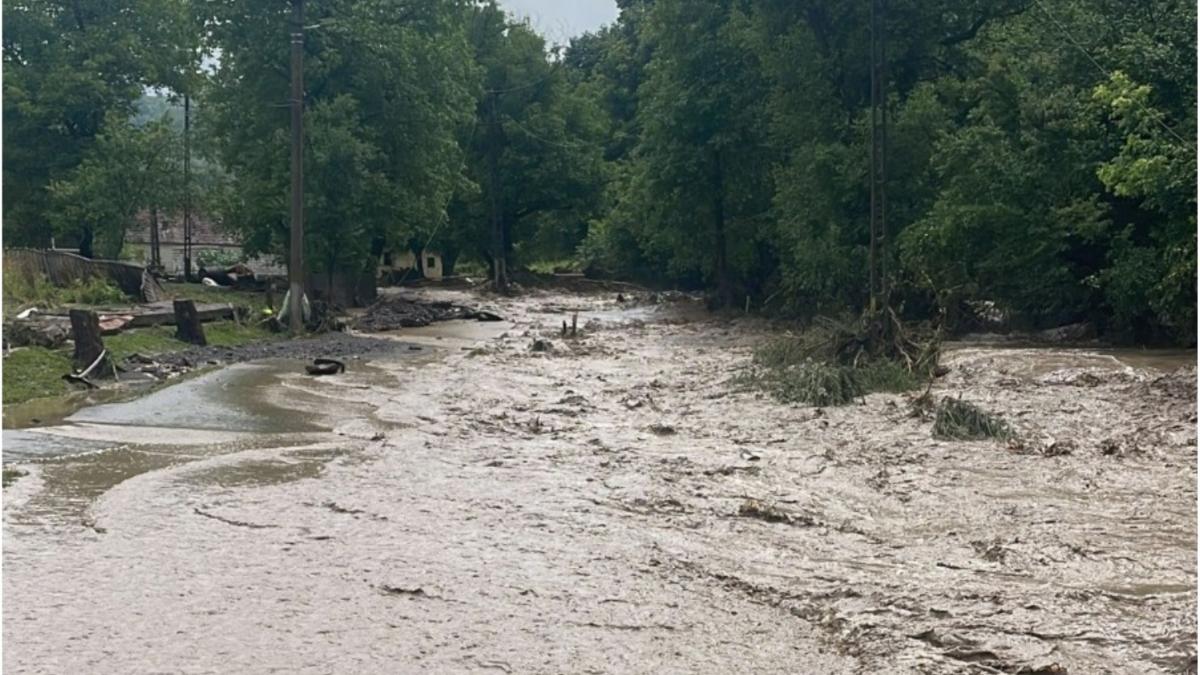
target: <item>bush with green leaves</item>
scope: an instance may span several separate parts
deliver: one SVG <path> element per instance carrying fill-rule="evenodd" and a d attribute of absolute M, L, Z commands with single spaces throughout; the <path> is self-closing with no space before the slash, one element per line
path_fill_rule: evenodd
<path fill-rule="evenodd" d="M 198 252 L 197 258 L 199 266 L 209 270 L 220 270 L 228 268 L 244 261 L 244 256 L 238 251 L 232 251 L 220 249 L 206 249 Z"/>

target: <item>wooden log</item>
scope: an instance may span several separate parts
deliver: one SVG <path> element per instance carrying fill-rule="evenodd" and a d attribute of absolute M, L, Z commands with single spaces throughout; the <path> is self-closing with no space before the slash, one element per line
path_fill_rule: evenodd
<path fill-rule="evenodd" d="M 207 342 L 199 315 L 194 302 L 190 300 L 175 300 L 173 304 L 176 327 L 176 338 L 182 341 L 201 346 L 206 346 Z"/>
<path fill-rule="evenodd" d="M 112 370 L 107 364 L 96 362 L 108 360 L 102 340 L 98 317 L 96 313 L 92 311 L 79 309 L 71 309 L 69 315 L 74 343 L 73 364 L 77 371 L 89 371 L 99 376 Z"/>
<path fill-rule="evenodd" d="M 146 309 L 139 308 L 127 327 L 136 328 L 170 324 L 176 320 L 173 306 L 163 303 L 160 309 L 157 304 Z M 234 308 L 232 304 L 208 303 L 197 305 L 197 316 L 201 322 L 229 319 L 233 318 Z"/>

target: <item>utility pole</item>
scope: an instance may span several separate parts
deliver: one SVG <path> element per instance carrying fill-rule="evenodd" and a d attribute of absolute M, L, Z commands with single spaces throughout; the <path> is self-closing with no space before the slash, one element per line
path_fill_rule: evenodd
<path fill-rule="evenodd" d="M 191 281 L 193 277 L 192 272 L 192 238 L 191 215 L 190 164 L 190 95 L 185 93 L 184 100 L 184 209 L 183 220 L 184 242 L 183 252 L 185 281 Z M 157 229 L 157 223 L 153 226 Z"/>
<path fill-rule="evenodd" d="M 157 270 L 161 270 L 162 265 L 161 260 L 161 247 L 158 214 L 158 208 L 155 206 L 150 209 L 150 244 L 151 248 L 150 252 L 151 256 L 150 263 L 151 267 Z"/>
<path fill-rule="evenodd" d="M 506 246 L 500 190 L 501 190 L 497 156 L 502 135 L 497 113 L 497 104 L 498 92 L 490 92 L 490 106 L 488 140 L 489 201 L 492 230 L 493 254 L 494 287 L 497 292 L 503 293 L 507 291 L 508 277 L 506 266 Z"/>
<path fill-rule="evenodd" d="M 291 61 L 291 209 L 290 256 L 288 272 L 289 280 L 289 328 L 294 335 L 303 331 L 302 300 L 304 292 L 303 269 L 303 79 L 302 71 L 303 61 L 303 0 L 292 0 Z"/>
<path fill-rule="evenodd" d="M 888 302 L 889 287 L 887 271 L 886 176 L 887 118 L 885 33 L 884 24 L 884 0 L 870 0 L 871 103 L 870 234 L 869 263 L 870 309 L 872 314 L 882 309 Z"/>

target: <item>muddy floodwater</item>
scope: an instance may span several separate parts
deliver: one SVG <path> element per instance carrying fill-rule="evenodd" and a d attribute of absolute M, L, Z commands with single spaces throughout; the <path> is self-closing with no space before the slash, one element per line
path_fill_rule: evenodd
<path fill-rule="evenodd" d="M 951 346 L 932 394 L 966 399 L 1002 416 L 1018 432 L 1016 441 L 935 441 L 929 420 L 911 416 L 904 395 L 878 394 L 839 409 L 787 406 L 733 384 L 755 346 L 778 332 L 752 317 L 713 318 L 688 301 L 627 307 L 608 295 L 533 294 L 508 300 L 426 291 L 457 302 L 488 304 L 506 322 L 442 324 L 394 332 L 397 348 L 351 362 L 345 375 L 314 379 L 289 359 L 242 364 L 198 376 L 137 400 L 84 409 L 48 427 L 4 431 L 5 466 L 29 472 L 4 489 L 4 673 L 377 673 L 420 672 L 587 673 L 1176 673 L 1196 671 L 1196 354 Z M 558 336 L 577 313 L 580 337 Z"/>

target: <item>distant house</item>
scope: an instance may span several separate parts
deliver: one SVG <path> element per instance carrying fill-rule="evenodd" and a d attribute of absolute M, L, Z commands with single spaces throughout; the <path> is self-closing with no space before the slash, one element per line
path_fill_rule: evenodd
<path fill-rule="evenodd" d="M 199 269 L 202 258 L 215 258 L 221 260 L 236 260 L 244 258 L 241 243 L 236 236 L 218 227 L 216 222 L 202 214 L 192 214 L 192 261 L 193 271 Z M 184 274 L 184 231 L 182 213 L 158 213 L 158 230 L 159 264 L 167 275 L 178 276 Z M 131 251 L 134 261 L 147 265 L 154 264 L 152 229 L 152 218 L 148 212 L 142 212 L 137 219 L 137 223 L 126 232 L 126 247 Z M 272 258 L 258 256 L 242 261 L 258 275 L 286 275 L 286 267 Z"/>
<path fill-rule="evenodd" d="M 379 275 L 381 279 L 394 283 L 406 280 L 424 279 L 439 280 L 443 278 L 444 268 L 441 253 L 432 249 L 427 249 L 421 253 L 420 259 L 410 250 L 385 252 L 381 257 L 379 268 Z"/>

